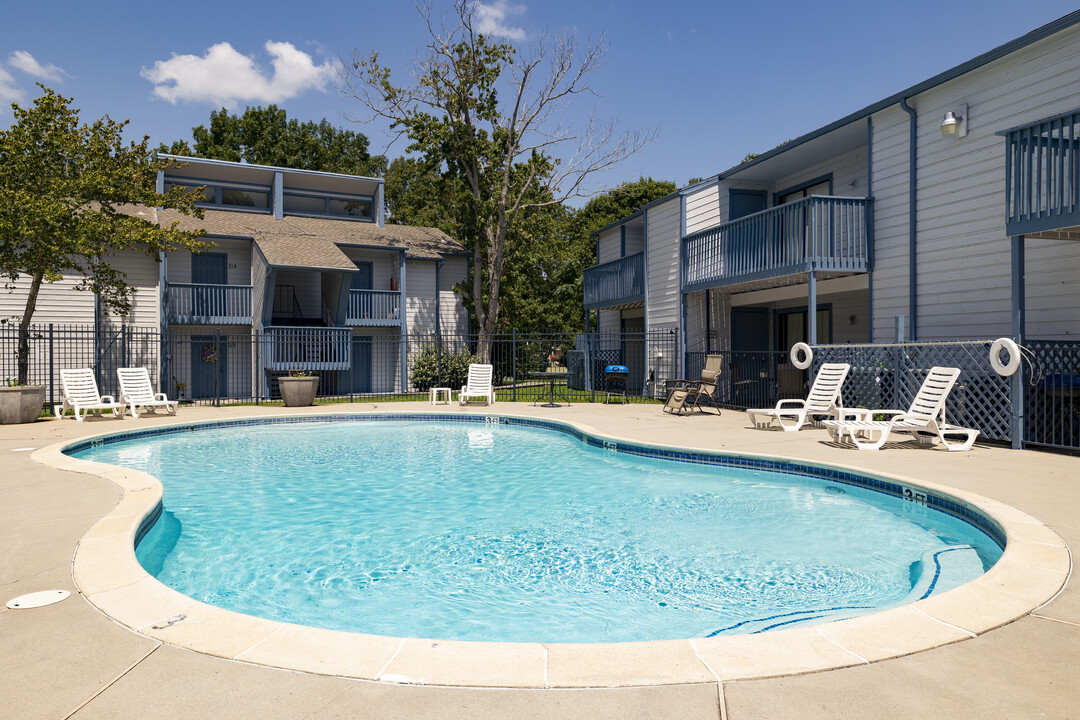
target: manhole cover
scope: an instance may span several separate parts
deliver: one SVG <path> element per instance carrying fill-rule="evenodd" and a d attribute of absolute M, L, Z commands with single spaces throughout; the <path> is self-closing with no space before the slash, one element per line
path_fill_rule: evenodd
<path fill-rule="evenodd" d="M 65 590 L 48 590 L 31 593 L 14 598 L 6 603 L 6 607 L 10 609 L 26 609 L 42 607 L 59 602 L 69 597 L 70 592 Z"/>

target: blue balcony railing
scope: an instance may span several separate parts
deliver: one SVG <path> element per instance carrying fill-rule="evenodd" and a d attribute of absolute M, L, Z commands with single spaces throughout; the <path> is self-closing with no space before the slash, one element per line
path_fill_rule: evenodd
<path fill-rule="evenodd" d="M 587 309 L 610 307 L 643 301 L 645 294 L 645 278 L 644 253 L 637 253 L 617 260 L 592 267 L 585 270 L 583 283 L 584 289 L 584 304 Z"/>
<path fill-rule="evenodd" d="M 683 241 L 683 291 L 687 292 L 725 285 L 812 271 L 829 271 L 855 274 L 869 271 L 872 257 L 872 240 L 870 219 L 871 200 L 867 198 L 828 196 L 811 196 L 801 200 L 776 207 L 687 236 Z"/>
<path fill-rule="evenodd" d="M 169 283 L 167 287 L 167 316 L 169 324 L 252 324 L 252 286 L 179 283 Z"/>
<path fill-rule="evenodd" d="M 314 370 L 347 370 L 350 366 L 350 346 L 352 338 L 352 330 L 348 328 L 301 327 L 295 326 L 267 326 L 265 330 L 263 347 L 264 367 L 271 371 Z"/>
<path fill-rule="evenodd" d="M 1080 225 L 1080 109 L 1001 132 L 1006 138 L 1006 233 L 1011 236 L 1047 231 Z"/>
<path fill-rule="evenodd" d="M 401 326 L 401 291 L 351 290 L 346 320 L 346 326 Z"/>

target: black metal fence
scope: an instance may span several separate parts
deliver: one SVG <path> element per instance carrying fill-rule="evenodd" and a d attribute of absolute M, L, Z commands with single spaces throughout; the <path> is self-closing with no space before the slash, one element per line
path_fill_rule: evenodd
<path fill-rule="evenodd" d="M 1023 364 L 1025 383 L 1025 439 L 1028 444 L 1053 448 L 1080 449 L 1080 341 L 1027 340 L 1024 345 L 1031 354 L 1031 362 Z"/>
<path fill-rule="evenodd" d="M 30 343 L 30 382 L 47 386 L 47 403 L 56 404 L 63 398 L 59 370 L 66 368 L 93 368 L 101 394 L 118 396 L 117 368 L 134 366 L 148 368 L 154 386 L 174 399 L 197 404 L 256 404 L 280 399 L 277 379 L 299 369 L 320 377 L 319 397 L 327 400 L 382 401 L 427 399 L 430 388 L 460 389 L 466 382 L 468 365 L 477 360 L 477 336 L 407 336 L 373 330 L 371 335 L 333 332 L 326 328 L 289 328 L 295 332 L 224 332 L 219 329 L 167 331 L 123 326 L 106 329 L 52 324 L 32 328 Z M 492 336 L 489 355 L 498 401 L 604 402 L 612 390 L 633 403 L 663 397 L 665 381 L 677 377 L 678 336 L 666 331 L 653 333 L 580 334 L 514 332 Z M 0 377 L 14 379 L 17 375 L 17 330 L 0 328 Z M 603 368 L 611 364 L 625 365 L 631 370 L 625 383 L 610 384 Z"/>

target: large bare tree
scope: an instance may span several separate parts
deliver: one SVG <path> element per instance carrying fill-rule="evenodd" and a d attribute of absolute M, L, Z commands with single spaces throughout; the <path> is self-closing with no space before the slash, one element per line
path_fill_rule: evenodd
<path fill-rule="evenodd" d="M 476 0 L 454 0 L 450 22 L 435 18 L 431 4 L 417 5 L 431 38 L 423 53 L 414 60 L 408 84 L 398 85 L 376 53 L 356 52 L 342 63 L 343 92 L 366 107 L 366 119 L 385 118 L 396 132 L 411 139 L 407 151 L 419 153 L 442 167 L 452 192 L 443 201 L 457 203 L 459 240 L 472 251 L 472 297 L 479 337 L 478 358 L 486 363 L 499 318 L 500 284 L 511 243 L 527 241 L 522 222 L 534 211 L 594 193 L 589 177 L 612 168 L 653 140 L 658 130 L 621 132 L 616 121 L 599 122 L 594 113 L 580 128 L 562 123 L 561 114 L 581 95 L 594 95 L 589 78 L 600 65 L 605 51 L 603 40 L 581 47 L 571 32 L 539 37 L 523 52 L 478 31 Z"/>

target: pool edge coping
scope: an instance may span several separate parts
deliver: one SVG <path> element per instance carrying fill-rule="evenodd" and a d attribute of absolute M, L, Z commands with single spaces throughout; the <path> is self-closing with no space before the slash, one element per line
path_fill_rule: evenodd
<path fill-rule="evenodd" d="M 534 688 L 581 688 L 667 685 L 776 677 L 843 668 L 898 657 L 972 638 L 1027 615 L 1055 597 L 1069 577 L 1072 568 L 1068 547 L 1056 533 L 1033 517 L 1010 506 L 976 494 L 922 480 L 841 463 L 642 442 L 609 434 L 582 421 L 544 420 L 598 438 L 636 446 L 790 462 L 846 471 L 928 490 L 967 504 L 1000 525 L 1007 541 L 1001 558 L 986 574 L 955 589 L 910 604 L 854 618 L 762 634 L 680 640 L 598 644 L 506 643 L 397 638 L 328 630 L 252 617 L 204 604 L 166 587 L 143 570 L 134 557 L 135 537 L 160 506 L 162 483 L 143 472 L 68 457 L 61 450 L 93 439 L 132 432 L 98 433 L 45 446 L 30 455 L 34 461 L 59 469 L 92 474 L 110 480 L 124 492 L 120 502 L 78 541 L 72 566 L 73 579 L 81 594 L 100 611 L 138 634 L 209 655 L 265 666 L 379 682 L 463 687 Z M 274 419 L 327 418 L 301 411 L 291 414 L 196 421 L 169 420 L 168 425 L 215 425 Z M 340 416 L 418 414 L 456 416 L 444 409 L 404 412 L 380 409 L 333 413 Z M 534 417 L 493 411 L 484 415 L 518 419 L 539 425 Z"/>

